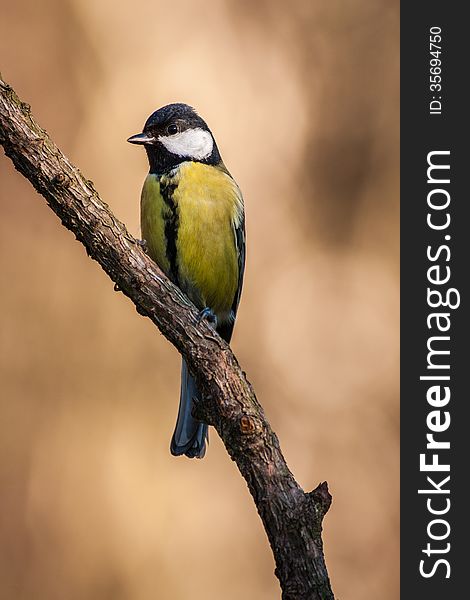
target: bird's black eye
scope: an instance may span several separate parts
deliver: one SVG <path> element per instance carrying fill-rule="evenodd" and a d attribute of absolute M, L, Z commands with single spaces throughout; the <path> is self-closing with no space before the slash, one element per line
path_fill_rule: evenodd
<path fill-rule="evenodd" d="M 167 127 L 167 131 L 169 135 L 173 135 L 177 133 L 178 131 L 178 126 L 175 124 L 171 124 Z"/>

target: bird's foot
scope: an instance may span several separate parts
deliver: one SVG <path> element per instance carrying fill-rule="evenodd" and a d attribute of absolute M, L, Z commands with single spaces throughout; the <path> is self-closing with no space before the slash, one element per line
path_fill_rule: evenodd
<path fill-rule="evenodd" d="M 204 309 L 199 312 L 197 320 L 199 324 L 203 319 L 207 320 L 210 324 L 214 326 L 214 329 L 217 325 L 217 318 L 215 314 L 210 307 L 205 307 Z"/>
<path fill-rule="evenodd" d="M 148 247 L 147 240 L 143 239 L 142 240 L 136 239 L 136 242 L 142 249 L 147 255 L 148 252 Z"/>

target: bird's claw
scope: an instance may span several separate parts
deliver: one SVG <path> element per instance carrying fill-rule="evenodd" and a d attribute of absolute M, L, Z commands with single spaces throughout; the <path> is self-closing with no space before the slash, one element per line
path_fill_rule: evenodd
<path fill-rule="evenodd" d="M 199 312 L 197 320 L 198 324 L 204 319 L 206 320 L 215 327 L 216 327 L 217 323 L 217 318 L 211 308 L 207 307 L 204 308 L 204 309 Z"/>
<path fill-rule="evenodd" d="M 147 240 L 143 239 L 142 240 L 136 239 L 136 243 L 140 246 L 145 253 L 148 253 L 148 247 Z"/>

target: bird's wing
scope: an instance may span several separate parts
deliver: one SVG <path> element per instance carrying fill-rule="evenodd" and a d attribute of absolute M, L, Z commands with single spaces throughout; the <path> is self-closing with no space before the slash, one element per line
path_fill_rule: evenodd
<path fill-rule="evenodd" d="M 245 220 L 243 202 L 241 193 L 235 183 L 239 210 L 232 224 L 233 225 L 234 239 L 237 253 L 238 265 L 238 283 L 231 310 L 231 319 L 218 325 L 217 330 L 223 339 L 229 343 L 231 339 L 234 325 L 242 290 L 245 265 L 246 242 L 245 241 Z"/>
<path fill-rule="evenodd" d="M 245 250 L 246 246 L 245 235 L 245 218 L 244 214 L 240 222 L 235 228 L 235 241 L 237 250 L 238 262 L 238 285 L 234 300 L 232 307 L 233 317 L 235 319 L 242 291 L 245 263 Z"/>

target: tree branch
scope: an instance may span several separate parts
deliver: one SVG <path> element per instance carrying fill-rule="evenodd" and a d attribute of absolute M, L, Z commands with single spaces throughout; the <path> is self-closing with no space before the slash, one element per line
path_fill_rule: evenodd
<path fill-rule="evenodd" d="M 100 198 L 94 187 L 65 156 L 32 117 L 29 105 L 21 102 L 11 87 L 0 78 L 0 142 L 17 169 L 28 179 L 62 221 L 85 247 L 89 256 L 98 262 L 120 290 L 134 302 L 137 312 L 149 318 L 186 359 L 190 370 L 205 398 L 196 408 L 196 416 L 216 428 L 228 452 L 246 481 L 266 531 L 276 562 L 276 574 L 281 584 L 283 600 L 334 600 L 325 564 L 321 534 L 323 518 L 332 501 L 325 481 L 312 492 L 306 494 L 295 480 L 282 455 L 277 437 L 271 428 L 250 384 L 230 348 L 205 321 L 198 322 L 198 312 L 180 290 L 172 284 Z"/>

